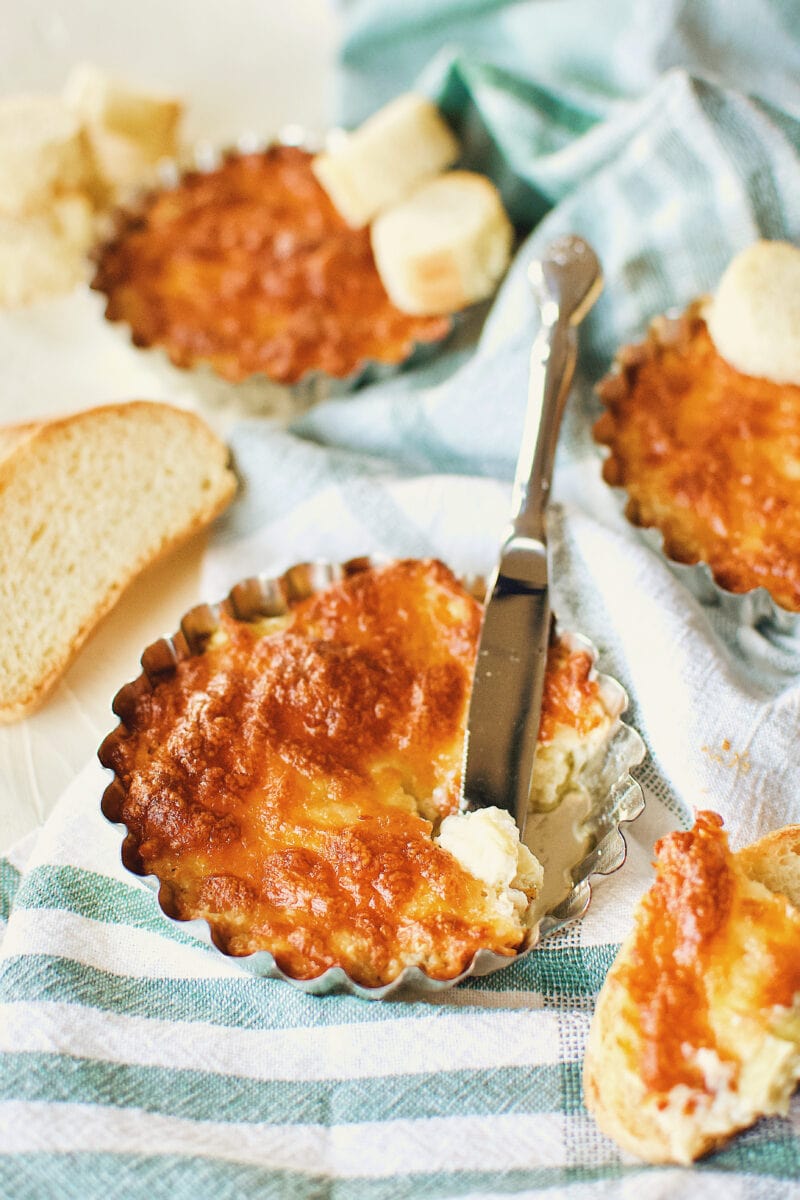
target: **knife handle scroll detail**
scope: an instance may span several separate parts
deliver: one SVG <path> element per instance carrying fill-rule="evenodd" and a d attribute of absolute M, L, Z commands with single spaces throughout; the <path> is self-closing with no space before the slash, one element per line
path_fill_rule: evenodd
<path fill-rule="evenodd" d="M 527 275 L 539 306 L 540 326 L 532 346 L 529 394 L 513 489 L 510 522 L 487 593 L 468 716 L 463 777 L 463 794 L 466 809 L 496 806 L 511 812 L 522 835 L 526 820 L 540 718 L 551 623 L 546 536 L 546 516 L 558 434 L 573 376 L 577 352 L 577 327 L 602 290 L 602 272 L 594 252 L 583 239 L 570 235 L 551 244 L 543 257 L 532 262 Z"/>

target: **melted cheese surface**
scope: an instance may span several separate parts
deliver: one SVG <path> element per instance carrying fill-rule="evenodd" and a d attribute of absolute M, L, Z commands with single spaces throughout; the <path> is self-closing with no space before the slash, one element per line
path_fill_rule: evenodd
<path fill-rule="evenodd" d="M 216 944 L 233 956 L 268 948 L 286 972 L 297 978 L 313 978 L 332 965 L 342 965 L 354 980 L 371 986 L 390 981 L 407 965 L 420 964 L 434 978 L 453 978 L 482 946 L 512 956 L 526 934 L 523 914 L 497 902 L 497 894 L 432 840 L 439 821 L 458 809 L 464 730 L 482 608 L 439 562 L 409 560 L 363 571 L 294 606 L 288 618 L 254 625 L 225 616 L 204 652 L 179 663 L 175 673 L 150 689 L 134 689 L 120 714 L 123 723 L 104 748 L 103 761 L 115 770 L 126 792 L 122 815 L 138 848 L 138 866 L 162 880 L 161 902 L 171 916 L 208 919 Z M 543 740 L 556 738 L 560 728 L 589 729 L 608 719 L 591 672 L 591 656 L 558 642 L 551 647 L 541 726 Z"/>
<path fill-rule="evenodd" d="M 619 376 L 611 376 L 597 389 L 607 409 L 595 426 L 595 439 L 611 448 L 603 469 L 606 481 L 628 491 L 627 515 L 637 524 L 662 530 L 666 555 L 681 563 L 708 562 L 717 583 L 736 594 L 763 586 L 782 607 L 800 612 L 800 524 L 796 516 L 800 495 L 800 387 L 741 374 L 718 354 L 697 305 L 688 311 L 673 337 L 662 338 L 655 331 L 644 345 L 630 348 Z"/>

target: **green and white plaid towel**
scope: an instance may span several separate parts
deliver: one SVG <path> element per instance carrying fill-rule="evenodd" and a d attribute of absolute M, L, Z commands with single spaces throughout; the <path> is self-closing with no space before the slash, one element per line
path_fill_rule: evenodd
<path fill-rule="evenodd" d="M 649 877 L 653 841 L 666 830 L 689 822 L 696 804 L 721 811 L 736 845 L 799 816 L 800 647 L 729 623 L 695 603 L 661 559 L 621 518 L 588 435 L 594 382 L 619 342 L 636 336 L 650 316 L 712 287 L 731 254 L 760 234 L 800 240 L 800 20 L 795 2 L 612 3 L 378 0 L 350 4 L 343 55 L 346 111 L 355 118 L 421 76 L 459 126 L 473 156 L 500 180 L 519 223 L 532 230 L 475 347 L 465 326 L 458 344 L 427 366 L 316 409 L 286 433 L 254 419 L 233 430 L 232 443 L 247 487 L 211 543 L 203 591 L 212 600 L 239 576 L 320 554 L 440 554 L 459 571 L 488 568 L 506 512 L 524 405 L 532 315 L 524 284 L 524 263 L 559 232 L 578 231 L 593 243 L 606 267 L 607 289 L 585 329 L 580 373 L 558 462 L 553 530 L 557 610 L 563 625 L 586 633 L 632 696 L 630 719 L 646 737 L 651 755 L 640 773 L 649 807 L 628 832 L 630 855 L 621 873 L 597 883 L 589 916 L 518 965 L 436 997 L 371 1004 L 347 997 L 307 998 L 284 984 L 254 978 L 162 920 L 153 895 L 119 867 L 119 833 L 98 814 L 105 773 L 90 762 L 39 835 L 8 858 L 0 875 L 5 933 L 0 951 L 0 1192 L 17 1200 L 43 1197 L 279 1197 L 327 1200 L 514 1196 L 771 1198 L 800 1196 L 800 1104 L 784 1119 L 766 1120 L 693 1169 L 643 1168 L 602 1137 L 581 1104 L 581 1062 L 594 999 Z"/>

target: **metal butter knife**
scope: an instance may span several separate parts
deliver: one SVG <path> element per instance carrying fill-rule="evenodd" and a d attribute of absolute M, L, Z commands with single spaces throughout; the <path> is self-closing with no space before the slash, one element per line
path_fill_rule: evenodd
<path fill-rule="evenodd" d="M 498 565 L 488 588 L 468 716 L 463 783 L 464 807 L 472 809 L 494 806 L 510 811 L 522 835 L 526 821 L 539 725 L 551 621 L 545 519 L 560 424 L 572 380 L 577 352 L 577 327 L 602 290 L 602 271 L 592 248 L 578 236 L 565 236 L 551 244 L 542 259 L 532 261 L 527 275 L 538 303 L 541 323 L 532 347 L 529 395 L 512 496 L 511 522 L 501 547 Z"/>

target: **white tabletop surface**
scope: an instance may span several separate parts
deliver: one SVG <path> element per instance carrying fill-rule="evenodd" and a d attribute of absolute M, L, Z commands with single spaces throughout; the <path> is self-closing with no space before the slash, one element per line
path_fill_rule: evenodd
<path fill-rule="evenodd" d="M 221 6 L 214 0 L 68 0 L 28 0 L 23 4 L 4 3 L 0 44 L 0 93 L 60 90 L 72 65 L 85 60 L 136 84 L 176 93 L 186 100 L 185 136 L 222 145 L 249 131 L 266 137 L 293 123 L 319 132 L 328 126 L 332 109 L 332 65 L 337 32 L 335 15 L 327 0 L 228 0 Z M 89 641 L 43 708 L 28 719 L 0 728 L 0 853 L 39 824 L 115 723 L 109 704 L 119 685 L 138 674 L 140 651 L 157 636 L 175 631 L 181 614 L 198 601 L 204 538 L 199 537 L 139 578 Z M 0 423 L 13 423 L 115 400 L 137 398 L 164 400 L 199 409 L 223 434 L 237 406 L 222 403 L 217 387 L 171 368 L 159 355 L 134 350 L 123 331 L 103 322 L 101 298 L 82 287 L 69 295 L 14 312 L 0 312 Z M 285 412 L 285 398 L 275 392 L 274 412 Z"/>

